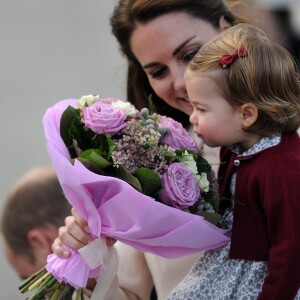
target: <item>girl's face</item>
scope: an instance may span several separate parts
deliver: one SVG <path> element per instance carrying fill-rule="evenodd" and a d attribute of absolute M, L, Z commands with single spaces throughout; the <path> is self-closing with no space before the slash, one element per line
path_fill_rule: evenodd
<path fill-rule="evenodd" d="M 192 113 L 193 109 L 188 97 L 184 79 L 184 74 L 188 64 L 193 57 L 200 48 L 219 33 L 228 24 L 222 19 L 220 22 L 220 31 L 215 28 L 208 22 L 195 18 L 184 12 L 176 12 L 163 15 L 145 24 L 138 24 L 130 39 L 131 49 L 145 71 L 148 77 L 150 84 L 157 95 L 171 106 L 189 115 Z"/>
<path fill-rule="evenodd" d="M 237 143 L 241 143 L 243 147 L 247 147 L 247 133 L 242 130 L 243 123 L 243 115 L 239 107 L 233 107 L 223 97 L 219 88 L 213 79 L 209 75 L 213 75 L 213 71 L 195 74 L 188 70 L 186 83 L 189 97 L 193 106 L 193 112 L 190 117 L 190 121 L 194 126 L 194 131 L 204 142 L 206 144 L 211 147 L 227 146 Z"/>

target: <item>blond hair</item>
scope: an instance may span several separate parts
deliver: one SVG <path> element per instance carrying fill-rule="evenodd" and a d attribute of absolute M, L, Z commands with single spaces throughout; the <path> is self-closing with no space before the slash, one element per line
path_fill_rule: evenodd
<path fill-rule="evenodd" d="M 248 24 L 238 24 L 225 31 L 203 47 L 198 52 L 189 65 L 188 72 L 196 73 L 216 69 L 220 69 L 215 79 L 225 98 L 232 106 L 240 106 L 246 103 L 252 103 L 256 105 L 258 109 L 258 119 L 250 128 L 244 129 L 249 132 L 254 132 L 264 136 L 268 136 L 280 132 L 284 132 L 288 133 L 297 131 L 300 124 L 300 87 L 299 74 L 297 73 L 296 64 L 289 52 L 277 43 L 269 39 L 263 31 L 252 25 Z M 240 49 L 242 45 L 248 53 L 245 57 L 238 57 L 230 64 L 223 69 L 219 64 L 223 55 L 231 54 Z"/>

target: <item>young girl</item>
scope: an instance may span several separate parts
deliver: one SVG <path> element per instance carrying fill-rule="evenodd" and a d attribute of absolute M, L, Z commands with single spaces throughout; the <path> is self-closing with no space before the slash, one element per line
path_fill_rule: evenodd
<path fill-rule="evenodd" d="M 220 249 L 207 252 L 194 266 L 188 275 L 170 295 L 168 299 L 210 299 L 219 300 L 230 299 L 241 300 L 256 299 L 277 300 L 300 299 L 300 184 L 300 140 L 296 131 L 300 124 L 300 82 L 293 61 L 287 51 L 267 38 L 261 30 L 249 25 L 241 24 L 230 28 L 202 48 L 191 62 L 185 75 L 188 94 L 194 109 L 190 119 L 196 134 L 202 138 L 206 144 L 212 147 L 221 146 L 221 166 L 219 172 L 220 193 L 222 197 L 233 200 L 223 216 L 222 223 L 231 229 L 231 244 Z"/>

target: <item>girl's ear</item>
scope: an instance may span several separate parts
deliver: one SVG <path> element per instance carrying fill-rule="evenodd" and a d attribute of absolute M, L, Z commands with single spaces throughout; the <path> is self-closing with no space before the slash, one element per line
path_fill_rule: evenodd
<path fill-rule="evenodd" d="M 258 109 L 256 105 L 252 103 L 244 103 L 240 108 L 242 119 L 242 124 L 243 128 L 248 128 L 254 124 L 258 117 Z"/>

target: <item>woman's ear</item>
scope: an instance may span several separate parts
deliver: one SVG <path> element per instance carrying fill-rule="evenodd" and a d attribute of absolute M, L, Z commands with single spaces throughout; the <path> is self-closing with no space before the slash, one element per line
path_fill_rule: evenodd
<path fill-rule="evenodd" d="M 221 31 L 222 32 L 227 29 L 231 27 L 231 26 L 227 20 L 226 20 L 224 16 L 221 16 L 220 20 L 219 21 L 219 27 Z"/>
<path fill-rule="evenodd" d="M 252 103 L 245 103 L 240 107 L 242 122 L 242 127 L 244 128 L 248 128 L 254 124 L 258 117 L 258 109 L 256 105 Z"/>

